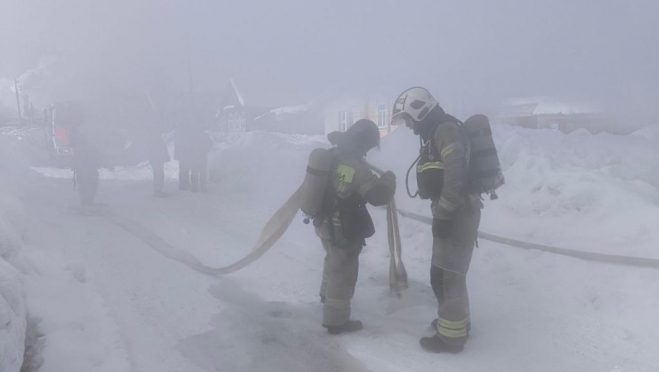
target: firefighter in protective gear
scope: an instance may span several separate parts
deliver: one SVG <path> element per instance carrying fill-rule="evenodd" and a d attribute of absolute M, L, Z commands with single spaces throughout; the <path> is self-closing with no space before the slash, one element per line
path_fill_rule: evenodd
<path fill-rule="evenodd" d="M 152 169 L 153 177 L 153 193 L 154 197 L 164 197 L 168 195 L 164 190 L 165 176 L 164 169 L 164 165 L 171 160 L 168 151 L 166 144 L 163 140 L 161 131 L 159 127 L 156 123 L 149 123 L 139 135 L 136 141 L 138 150 L 140 155 L 148 160 Z"/>
<path fill-rule="evenodd" d="M 326 252 L 320 293 L 321 301 L 324 305 L 323 314 L 323 325 L 330 334 L 359 331 L 363 327 L 360 321 L 350 319 L 351 311 L 350 303 L 353 296 L 358 275 L 359 256 L 366 239 L 374 234 L 374 227 L 366 207 L 367 203 L 376 206 L 386 205 L 392 198 L 395 192 L 396 181 L 393 172 L 387 172 L 379 178 L 373 174 L 363 160 L 369 150 L 379 145 L 380 134 L 378 128 L 372 121 L 363 119 L 358 121 L 344 133 L 334 132 L 327 136 L 334 147 L 330 149 L 332 160 L 329 181 L 321 213 L 314 217 L 314 226 Z"/>
<path fill-rule="evenodd" d="M 208 155 L 211 150 L 213 145 L 210 136 L 200 127 L 198 127 L 193 129 L 190 135 L 191 142 L 194 146 L 191 153 L 191 160 L 190 164 L 191 168 L 191 191 L 195 192 L 200 191 L 204 193 L 207 192 Z"/>
<path fill-rule="evenodd" d="M 466 283 L 466 278 L 476 240 L 483 205 L 479 195 L 468 193 L 469 143 L 458 120 L 444 112 L 437 101 L 423 88 L 411 88 L 401 94 L 394 104 L 392 119 L 399 122 L 404 121 L 405 125 L 421 137 L 423 145 L 417 169 L 417 178 L 419 185 L 419 194 L 422 198 L 430 199 L 433 218 L 433 243 L 432 262 L 430 275 L 431 285 L 438 301 L 438 318 L 432 322 L 437 332 L 434 336 L 421 338 L 420 343 L 425 350 L 433 352 L 461 352 L 469 336 L 470 320 L 469 300 Z"/>

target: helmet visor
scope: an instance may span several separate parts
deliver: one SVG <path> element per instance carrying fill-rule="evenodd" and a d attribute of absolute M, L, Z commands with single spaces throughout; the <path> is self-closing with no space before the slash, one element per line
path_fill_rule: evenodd
<path fill-rule="evenodd" d="M 413 127 L 414 121 L 412 118 L 408 113 L 404 112 L 397 112 L 392 118 L 392 123 L 390 123 L 394 126 L 405 126 L 409 128 Z"/>

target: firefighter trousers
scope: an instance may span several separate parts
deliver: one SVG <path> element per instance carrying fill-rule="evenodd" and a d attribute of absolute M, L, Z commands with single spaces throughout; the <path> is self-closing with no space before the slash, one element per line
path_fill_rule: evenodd
<path fill-rule="evenodd" d="M 207 160 L 193 164 L 191 167 L 191 187 L 194 192 L 199 190 L 203 192 L 207 191 Z"/>
<path fill-rule="evenodd" d="M 324 304 L 323 313 L 323 326 L 340 326 L 347 322 L 350 318 L 351 310 L 350 303 L 354 293 L 358 276 L 359 264 L 359 255 L 362 249 L 362 243 L 352 243 L 345 246 L 339 246 L 333 245 L 331 241 L 323 239 L 321 241 L 326 253 L 324 264 L 320 294 L 321 300 Z"/>
<path fill-rule="evenodd" d="M 433 253 L 430 277 L 432 287 L 438 302 L 438 312 L 437 333 L 444 342 L 454 345 L 461 345 L 467 342 L 470 323 L 469 297 L 466 280 L 471 260 L 480 221 L 480 208 L 468 213 L 464 212 L 459 214 L 454 221 L 454 227 L 448 236 L 441 238 L 435 237 L 433 241 Z"/>
<path fill-rule="evenodd" d="M 153 189 L 155 193 L 160 193 L 163 191 L 164 187 L 165 176 L 164 169 L 164 162 L 150 162 L 152 168 L 153 176 Z"/>
<path fill-rule="evenodd" d="M 75 175 L 80 198 L 81 202 L 81 205 L 90 205 L 94 204 L 95 199 L 99 184 L 99 177 L 98 170 L 94 168 L 80 168 L 75 171 Z"/>

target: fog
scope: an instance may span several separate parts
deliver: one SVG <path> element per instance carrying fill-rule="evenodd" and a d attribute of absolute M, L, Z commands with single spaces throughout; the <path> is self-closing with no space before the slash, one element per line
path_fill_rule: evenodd
<path fill-rule="evenodd" d="M 656 310 L 659 306 L 659 145 L 659 0 L 0 0 L 0 372 L 136 371 L 479 371 L 495 369 L 512 371 L 656 371 L 659 364 Z M 461 119 L 485 112 L 493 124 L 465 120 L 465 143 L 451 142 L 454 124 L 441 125 L 430 142 L 403 126 L 391 125 L 391 105 L 400 92 L 415 85 L 428 88 L 447 112 Z M 422 186 L 425 170 L 431 170 L 434 202 L 407 196 Z M 415 130 L 432 130 L 429 120 L 451 119 L 425 106 L 429 119 Z M 312 224 L 302 206 L 313 196 L 319 209 Z M 376 148 L 366 158 L 379 180 L 359 161 L 365 153 L 362 142 Z M 493 190 L 478 217 L 478 190 Z M 356 280 L 346 294 L 326 288 Z M 433 352 L 461 352 L 464 338 L 471 338 L 462 356 L 437 355 Z M 460 268 L 441 267 L 434 261 L 444 255 Z M 348 241 L 348 228 L 370 234 L 365 246 L 361 234 Z M 369 219 L 345 218 L 363 213 L 364 202 L 371 202 Z M 445 307 L 463 307 L 458 315 L 444 317 Z M 332 312 L 342 312 L 342 321 L 324 322 Z M 470 294 L 446 288 L 464 285 L 466 276 Z M 496 180 L 496 187 L 481 186 L 484 177 Z M 325 170 L 314 167 L 325 153 Z M 337 267 L 359 270 L 342 275 Z M 332 142 L 336 152 L 322 152 Z"/>
<path fill-rule="evenodd" d="M 554 96 L 586 101 L 606 110 L 653 120 L 659 95 L 659 23 L 659 3 L 653 0 L 615 1 L 568 1 L 474 0 L 470 1 L 392 0 L 326 1 L 284 0 L 276 1 L 66 0 L 0 0 L 0 77 L 11 79 L 24 76 L 22 89 L 42 104 L 65 98 L 141 94 L 147 90 L 188 92 L 188 57 L 195 91 L 222 91 L 229 77 L 250 76 L 262 81 L 264 91 L 269 88 L 268 79 L 276 78 L 297 95 L 303 93 L 312 96 L 336 84 L 377 84 L 397 89 L 412 85 L 424 85 L 441 97 L 459 96 L 468 107 L 478 108 L 495 105 L 508 98 L 524 96 Z M 12 98 L 4 79 L 2 103 Z M 40 68 L 41 73 L 26 79 L 26 72 Z"/>

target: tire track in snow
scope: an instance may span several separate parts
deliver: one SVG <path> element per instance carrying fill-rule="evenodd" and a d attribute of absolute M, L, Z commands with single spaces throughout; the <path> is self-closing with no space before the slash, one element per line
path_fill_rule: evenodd
<path fill-rule="evenodd" d="M 180 275 L 184 270 L 178 264 L 144 248 L 141 242 L 136 242 L 133 236 L 99 216 L 95 218 L 84 218 L 80 220 L 81 230 L 79 247 L 84 248 L 79 252 L 98 290 L 120 330 L 124 346 L 130 356 L 130 370 L 135 372 L 148 371 L 200 371 L 193 363 L 174 349 L 177 342 L 191 334 L 207 329 L 207 321 L 214 312 L 217 304 L 206 296 L 204 289 L 209 283 L 208 278 L 200 275 Z"/>

